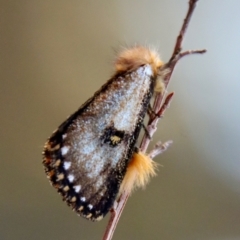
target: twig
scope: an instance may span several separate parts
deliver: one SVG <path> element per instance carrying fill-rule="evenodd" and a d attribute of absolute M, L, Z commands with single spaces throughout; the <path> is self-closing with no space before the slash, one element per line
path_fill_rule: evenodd
<path fill-rule="evenodd" d="M 206 52 L 206 50 L 196 50 L 181 52 L 183 40 L 194 9 L 198 0 L 189 0 L 189 7 L 181 29 L 177 38 L 175 45 L 174 50 L 170 59 L 167 64 L 164 65 L 164 69 L 163 71 L 167 69 L 166 73 L 163 78 L 165 83 L 166 89 L 169 83 L 172 73 L 177 62 L 183 57 L 192 54 L 200 54 Z M 149 132 L 150 136 L 153 136 L 157 128 L 157 123 L 160 117 L 162 117 L 171 100 L 173 96 L 173 93 L 171 93 L 164 99 L 165 93 L 166 92 L 156 95 L 153 106 L 153 110 L 156 114 L 150 117 L 147 128 Z M 129 196 L 125 191 L 115 203 L 113 208 L 111 212 L 111 216 L 108 223 L 105 233 L 102 240 L 111 240 L 119 219 Z M 159 142 L 156 144 L 154 148 L 149 154 L 150 157 L 154 157 L 160 154 L 164 151 L 173 143 L 169 141 L 163 144 Z M 145 153 L 150 142 L 150 140 L 146 133 L 144 136 L 140 145 L 140 150 Z"/>
<path fill-rule="evenodd" d="M 174 92 L 170 92 L 172 93 L 168 94 L 164 101 L 164 102 L 161 107 L 158 113 L 157 112 L 157 117 L 160 118 L 162 117 L 165 111 L 169 106 L 172 99 L 174 95 Z"/>
<path fill-rule="evenodd" d="M 193 12 L 195 8 L 196 4 L 198 0 L 189 0 L 189 7 L 186 16 L 184 20 L 175 44 L 174 50 L 170 59 L 163 67 L 163 73 L 165 70 L 166 74 L 163 77 L 165 84 L 165 88 L 167 89 L 171 76 L 176 64 L 182 57 L 193 54 L 201 54 L 206 52 L 206 50 L 193 50 L 182 52 L 181 51 L 182 47 L 182 43 L 189 23 Z M 164 100 L 165 92 L 164 93 L 160 93 L 156 95 L 153 106 L 153 110 L 154 112 L 158 112 L 162 106 L 162 104 Z M 143 137 L 140 148 L 142 152 L 146 152 L 146 151 L 151 139 L 145 134 Z M 156 132 L 156 129 L 157 123 L 159 119 L 155 115 L 155 117 L 149 119 L 148 126 L 149 129 L 155 129 Z"/>
<path fill-rule="evenodd" d="M 203 50 L 191 50 L 180 53 L 179 56 L 178 60 L 183 57 L 188 55 L 197 54 L 202 54 L 206 52 L 206 49 L 201 49 Z"/>
<path fill-rule="evenodd" d="M 111 215 L 108 223 L 107 228 L 103 237 L 103 240 L 111 240 L 115 230 L 120 217 L 123 210 L 126 204 L 127 200 L 129 196 L 130 195 L 126 192 L 124 192 L 121 196 L 117 202 L 116 200 L 113 208 L 111 211 Z"/>
<path fill-rule="evenodd" d="M 161 154 L 169 148 L 169 146 L 174 142 L 170 140 L 168 141 L 163 143 L 160 141 L 156 143 L 154 147 L 148 154 L 148 156 L 152 159 L 156 156 Z"/>
<path fill-rule="evenodd" d="M 196 6 L 196 4 L 198 0 L 189 0 L 189 6 L 188 11 L 184 20 L 183 23 L 182 27 L 177 38 L 177 39 L 172 56 L 170 60 L 171 63 L 171 59 L 175 57 L 174 56 L 179 54 L 181 52 L 183 39 L 189 23 L 194 10 Z"/>

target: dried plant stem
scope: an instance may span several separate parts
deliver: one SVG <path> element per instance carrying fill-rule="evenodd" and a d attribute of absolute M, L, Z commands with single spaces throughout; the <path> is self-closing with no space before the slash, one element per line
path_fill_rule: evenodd
<path fill-rule="evenodd" d="M 174 50 L 170 59 L 164 66 L 163 68 L 167 70 L 165 75 L 163 77 L 165 83 L 166 89 L 169 83 L 172 73 L 177 62 L 183 57 L 192 54 L 200 54 L 206 52 L 206 50 L 193 50 L 189 51 L 181 52 L 183 40 L 194 9 L 198 0 L 189 0 L 189 7 L 181 29 L 177 38 L 175 45 Z M 147 127 L 149 134 L 145 134 L 140 145 L 140 150 L 145 153 L 146 151 L 151 139 L 149 137 L 150 134 L 151 138 L 155 132 L 157 128 L 157 123 L 162 116 L 169 105 L 173 97 L 174 93 L 170 93 L 165 98 L 165 93 L 161 94 L 157 94 L 155 98 L 153 106 L 153 111 L 157 114 L 152 114 L 149 119 Z M 113 208 L 111 211 L 111 215 L 104 235 L 102 240 L 111 240 L 119 219 L 129 196 L 125 191 L 115 203 Z M 162 153 L 171 145 L 172 141 L 169 141 L 165 143 L 158 142 L 153 149 L 148 155 L 152 158 Z"/>
<path fill-rule="evenodd" d="M 189 23 L 194 10 L 196 6 L 196 4 L 198 0 L 189 0 L 189 6 L 188 11 L 182 25 L 181 29 L 177 38 L 176 42 L 172 56 L 170 60 L 170 62 L 173 57 L 174 59 L 174 56 L 179 54 L 181 52 L 183 39 L 184 37 Z"/>
<path fill-rule="evenodd" d="M 115 230 L 120 217 L 123 210 L 126 204 L 127 200 L 129 196 L 129 194 L 125 192 L 121 195 L 121 196 L 118 201 L 116 201 L 112 210 L 111 211 L 111 215 L 106 229 L 105 233 L 103 237 L 103 240 L 111 240 Z"/>
<path fill-rule="evenodd" d="M 148 156 L 152 159 L 156 156 L 161 154 L 168 149 L 168 147 L 174 142 L 170 140 L 168 141 L 163 143 L 160 141 L 156 143 L 154 147 L 148 154 Z"/>

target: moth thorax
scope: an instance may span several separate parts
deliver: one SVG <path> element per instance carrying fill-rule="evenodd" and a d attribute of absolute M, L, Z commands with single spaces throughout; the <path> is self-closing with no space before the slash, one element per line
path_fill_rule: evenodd
<path fill-rule="evenodd" d="M 140 67 L 140 66 L 148 64 L 151 66 L 153 73 L 153 77 L 157 77 L 160 68 L 163 64 L 163 63 L 160 58 L 158 52 L 145 47 L 139 46 L 135 46 L 137 47 L 130 48 L 125 50 L 120 53 L 115 62 L 115 66 L 117 73 L 121 73 L 133 71 Z"/>

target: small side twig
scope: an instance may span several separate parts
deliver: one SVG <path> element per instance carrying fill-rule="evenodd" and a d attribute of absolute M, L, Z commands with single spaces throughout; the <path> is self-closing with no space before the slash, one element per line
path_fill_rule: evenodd
<path fill-rule="evenodd" d="M 160 118 L 162 117 L 165 111 L 169 106 L 172 99 L 174 95 L 174 92 L 170 92 L 172 93 L 168 94 L 164 101 L 164 102 L 161 107 L 158 113 L 157 112 L 157 117 Z"/>
<path fill-rule="evenodd" d="M 198 0 L 189 0 L 189 5 L 187 13 L 180 31 L 175 44 L 174 50 L 170 59 L 165 65 L 164 68 L 168 70 L 163 79 L 165 84 L 166 89 L 167 89 L 171 76 L 176 64 L 182 57 L 193 54 L 201 54 L 206 52 L 206 50 L 193 50 L 189 51 L 181 52 L 182 48 L 182 43 L 189 23 L 195 7 Z M 157 128 L 157 123 L 161 116 L 162 117 L 165 111 L 172 99 L 173 93 L 168 94 L 165 99 L 165 93 L 160 93 L 156 95 L 153 106 L 153 111 L 158 114 L 150 116 L 147 128 L 150 136 L 153 136 Z M 129 196 L 125 191 L 115 203 L 113 208 L 111 214 L 105 233 L 102 240 L 111 240 L 122 212 Z M 160 154 L 166 150 L 170 146 L 172 142 L 168 141 L 164 143 L 158 142 L 153 149 L 148 155 L 152 158 Z M 142 141 L 140 145 L 140 150 L 145 153 L 150 142 L 149 136 L 146 134 L 144 134 Z"/>
<path fill-rule="evenodd" d="M 154 147 L 148 154 L 148 156 L 152 159 L 158 155 L 162 154 L 162 153 L 168 149 L 173 142 L 174 141 L 169 140 L 169 141 L 163 143 L 160 141 L 156 143 Z"/>

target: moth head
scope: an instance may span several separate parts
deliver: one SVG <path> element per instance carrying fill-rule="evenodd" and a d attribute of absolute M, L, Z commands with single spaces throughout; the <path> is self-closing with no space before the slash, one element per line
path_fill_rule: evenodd
<path fill-rule="evenodd" d="M 160 69 L 164 64 L 160 58 L 158 52 L 155 50 L 146 47 L 140 46 L 134 46 L 136 47 L 128 48 L 121 52 L 115 62 L 115 66 L 117 74 L 121 74 L 134 71 L 140 67 L 147 64 L 151 65 L 153 76 L 152 76 L 155 80 L 156 78 L 155 83 L 154 91 L 160 93 L 165 91 L 165 85 L 160 73 Z"/>
<path fill-rule="evenodd" d="M 120 53 L 115 62 L 115 66 L 117 73 L 121 73 L 133 71 L 135 70 L 141 66 L 148 64 L 151 66 L 154 76 L 155 77 L 157 76 L 159 69 L 163 66 L 163 62 L 161 60 L 157 51 L 141 46 L 136 46 L 125 50 Z"/>

